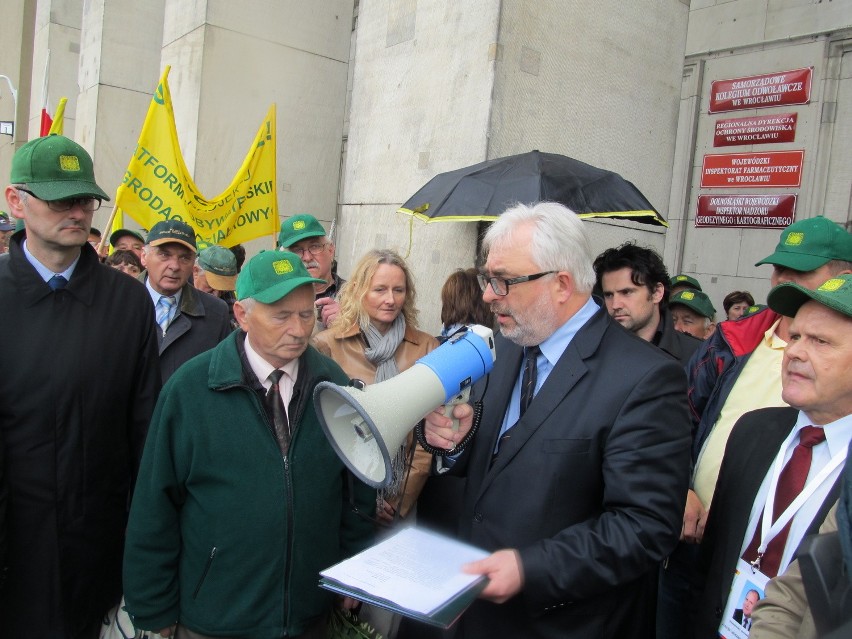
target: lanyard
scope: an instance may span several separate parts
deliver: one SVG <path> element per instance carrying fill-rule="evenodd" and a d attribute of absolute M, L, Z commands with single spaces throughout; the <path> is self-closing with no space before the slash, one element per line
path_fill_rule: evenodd
<path fill-rule="evenodd" d="M 778 482 L 784 466 L 784 456 L 794 438 L 798 436 L 799 431 L 795 431 L 785 442 L 774 462 L 771 479 L 764 506 L 761 530 L 761 540 L 758 550 L 758 562 L 765 552 L 768 545 L 786 526 L 807 501 L 837 467 L 845 461 L 847 453 L 847 448 L 843 447 L 813 479 L 804 488 L 775 522 L 770 525 L 772 521 L 774 506 L 774 500 Z"/>

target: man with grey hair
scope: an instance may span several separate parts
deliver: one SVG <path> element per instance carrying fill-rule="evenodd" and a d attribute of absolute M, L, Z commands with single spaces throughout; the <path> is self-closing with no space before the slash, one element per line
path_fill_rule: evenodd
<path fill-rule="evenodd" d="M 502 215 L 487 232 L 484 243 L 487 259 L 479 280 L 505 340 L 497 338 L 498 358 L 477 411 L 465 404 L 453 409 L 461 425 L 457 432 L 440 410 L 430 414 L 418 434 L 439 457 L 438 470 L 468 476 L 458 530 L 463 539 L 494 553 L 464 567 L 467 572 L 487 575 L 490 583 L 460 621 L 460 637 L 652 637 L 653 587 L 658 563 L 673 549 L 679 536 L 689 468 L 689 433 L 684 373 L 680 365 L 657 348 L 622 328 L 590 294 L 595 280 L 590 247 L 580 219 L 568 209 L 552 202 L 532 206 L 518 205 Z M 483 418 L 473 426 L 474 411 Z"/>
<path fill-rule="evenodd" d="M 182 221 L 171 219 L 158 222 L 150 230 L 141 258 L 146 271 L 138 277 L 146 286 L 154 306 L 161 374 L 163 384 L 188 360 L 220 343 L 232 331 L 228 306 L 224 301 L 195 288 L 189 282 L 196 259 L 196 241 L 194 228 Z"/>

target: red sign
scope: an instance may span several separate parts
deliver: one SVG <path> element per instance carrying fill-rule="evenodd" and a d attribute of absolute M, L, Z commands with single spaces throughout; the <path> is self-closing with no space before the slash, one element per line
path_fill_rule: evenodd
<path fill-rule="evenodd" d="M 800 187 L 804 150 L 757 153 L 719 154 L 705 154 L 703 161 L 701 187 L 709 188 L 754 187 Z"/>
<path fill-rule="evenodd" d="M 762 144 L 794 141 L 795 137 L 797 118 L 797 113 L 785 113 L 774 115 L 762 115 L 743 118 L 721 119 L 716 121 L 713 147 L 753 144 Z"/>
<path fill-rule="evenodd" d="M 807 104 L 810 99 L 812 76 L 812 68 L 804 68 L 783 72 L 716 81 L 712 82 L 709 106 L 709 113 L 797 104 Z"/>
<path fill-rule="evenodd" d="M 772 195 L 752 195 L 733 194 L 729 195 L 699 195 L 694 227 L 699 228 L 717 227 L 734 228 L 784 228 L 794 222 L 795 214 L 796 194 Z"/>

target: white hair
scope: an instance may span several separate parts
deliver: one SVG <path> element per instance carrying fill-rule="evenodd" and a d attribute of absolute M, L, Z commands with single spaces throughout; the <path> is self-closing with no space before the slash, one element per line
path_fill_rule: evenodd
<path fill-rule="evenodd" d="M 553 202 L 540 202 L 531 206 L 520 204 L 515 205 L 502 214 L 487 231 L 483 240 L 483 250 L 486 255 L 491 248 L 509 241 L 517 230 L 527 224 L 533 227 L 532 239 L 529 250 L 533 260 L 542 270 L 565 271 L 571 274 L 578 291 L 585 293 L 591 292 L 595 282 L 592 252 L 583 223 L 575 213 L 563 205 Z"/>

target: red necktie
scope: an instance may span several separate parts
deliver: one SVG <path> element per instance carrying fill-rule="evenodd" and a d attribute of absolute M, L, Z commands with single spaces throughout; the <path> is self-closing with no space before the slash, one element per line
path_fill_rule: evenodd
<path fill-rule="evenodd" d="M 782 514 L 802 491 L 805 485 L 812 461 L 812 448 L 825 440 L 824 428 L 807 426 L 800 429 L 798 445 L 794 449 L 791 457 L 781 472 L 774 497 L 773 522 Z M 792 519 L 770 542 L 760 562 L 759 568 L 761 572 L 771 578 L 777 575 L 791 525 Z M 759 545 L 762 526 L 762 514 L 758 521 L 754 537 L 743 555 L 745 561 L 751 562 L 756 559 Z"/>

